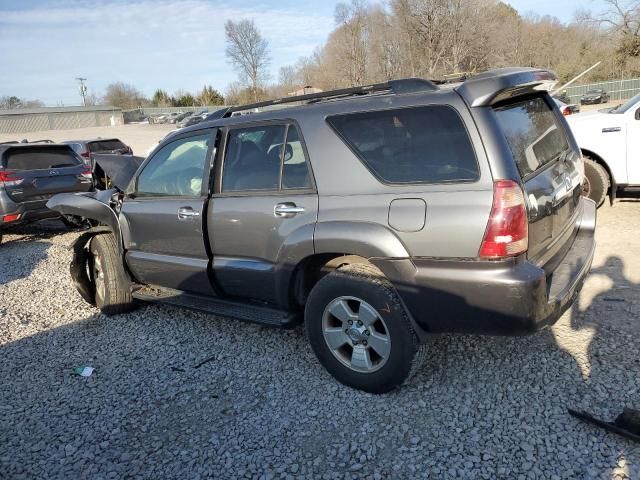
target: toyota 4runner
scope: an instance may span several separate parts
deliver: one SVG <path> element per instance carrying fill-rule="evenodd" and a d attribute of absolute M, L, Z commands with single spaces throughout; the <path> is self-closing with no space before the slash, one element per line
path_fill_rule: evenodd
<path fill-rule="evenodd" d="M 82 234 L 75 243 L 71 274 L 81 295 L 109 315 L 132 309 L 134 301 L 159 302 L 282 327 L 304 322 L 309 341 L 320 362 L 342 383 L 377 394 L 399 387 L 417 367 L 429 333 L 454 332 L 508 335 L 530 333 L 555 322 L 572 303 L 587 276 L 594 255 L 595 203 L 582 197 L 583 163 L 579 149 L 547 90 L 556 80 L 552 72 L 535 69 L 503 69 L 483 73 L 461 83 L 441 85 L 425 80 L 409 79 L 229 108 L 223 117 L 184 129 L 165 138 L 140 166 L 123 175 L 123 162 L 112 162 L 113 190 L 53 197 L 48 205 L 58 212 L 86 217 L 101 224 Z"/>

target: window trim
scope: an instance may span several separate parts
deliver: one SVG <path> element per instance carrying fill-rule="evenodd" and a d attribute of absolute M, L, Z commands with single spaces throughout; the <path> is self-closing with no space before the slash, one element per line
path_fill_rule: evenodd
<path fill-rule="evenodd" d="M 300 195 L 313 193 L 317 192 L 316 184 L 312 166 L 310 161 L 307 147 L 298 122 L 294 119 L 287 118 L 281 119 L 265 120 L 234 124 L 229 126 L 219 127 L 222 133 L 221 140 L 222 145 L 218 147 L 217 160 L 214 169 L 214 187 L 211 196 L 213 198 L 234 197 Z M 300 140 L 311 184 L 311 187 L 300 189 L 282 189 L 282 176 L 283 160 L 281 155 L 280 163 L 279 188 L 275 190 L 271 189 L 236 191 L 226 192 L 222 191 L 222 182 L 230 133 L 234 130 L 251 128 L 271 125 L 285 127 L 284 143 L 286 144 L 288 130 L 291 125 L 295 126 Z"/>
<path fill-rule="evenodd" d="M 212 156 L 216 147 L 216 132 L 220 131 L 219 127 L 196 130 L 177 135 L 165 143 L 162 143 L 157 146 L 152 155 L 147 158 L 140 166 L 133 177 L 133 191 L 126 196 L 129 198 L 138 200 L 161 199 L 188 199 L 190 200 L 204 198 L 209 195 L 209 181 L 212 168 L 211 163 L 216 160 Z M 138 189 L 139 177 L 158 154 L 167 146 L 175 142 L 194 137 L 202 136 L 207 135 L 214 140 L 210 143 L 206 154 L 200 195 L 164 195 L 155 193 L 151 194 L 139 194 Z"/>
<path fill-rule="evenodd" d="M 446 103 L 430 103 L 426 104 L 403 106 L 394 106 L 387 108 L 377 108 L 366 110 L 351 111 L 338 114 L 333 114 L 325 116 L 325 122 L 342 142 L 372 175 L 375 179 L 385 186 L 394 187 L 419 186 L 427 186 L 473 184 L 480 182 L 482 177 L 482 172 L 477 150 L 468 127 L 459 111 L 453 105 Z M 453 111 L 458 118 L 466 134 L 474 156 L 477 173 L 475 179 L 469 180 L 425 181 L 391 182 L 381 177 L 368 163 L 362 156 L 330 121 L 334 118 L 360 114 L 405 110 L 425 108 L 431 108 L 434 107 L 440 107 L 447 108 Z"/>

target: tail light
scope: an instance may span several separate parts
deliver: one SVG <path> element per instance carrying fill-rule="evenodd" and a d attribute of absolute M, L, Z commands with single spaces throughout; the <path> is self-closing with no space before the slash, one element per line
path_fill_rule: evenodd
<path fill-rule="evenodd" d="M 572 113 L 569 107 L 568 106 L 564 106 L 561 111 L 564 116 L 568 116 L 572 114 Z"/>
<path fill-rule="evenodd" d="M 92 177 L 92 170 L 90 165 L 85 165 L 82 170 L 81 175 L 82 177 L 91 179 Z"/>
<path fill-rule="evenodd" d="M 22 183 L 24 179 L 15 172 L 11 171 L 0 171 L 0 184 L 5 186 L 10 187 L 16 186 Z"/>
<path fill-rule="evenodd" d="M 87 159 L 90 159 L 90 152 L 87 150 L 84 151 L 79 154 L 84 158 Z"/>
<path fill-rule="evenodd" d="M 499 180 L 494 183 L 492 209 L 479 254 L 480 258 L 498 258 L 515 256 L 528 251 L 528 220 L 523 191 L 516 182 L 509 180 Z"/>
<path fill-rule="evenodd" d="M 19 214 L 12 214 L 4 215 L 2 218 L 3 223 L 9 223 L 17 220 L 20 218 L 21 214 L 17 213 Z"/>

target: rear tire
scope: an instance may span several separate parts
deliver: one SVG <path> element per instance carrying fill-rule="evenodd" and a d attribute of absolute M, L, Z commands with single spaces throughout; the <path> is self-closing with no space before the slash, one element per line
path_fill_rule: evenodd
<path fill-rule="evenodd" d="M 91 278 L 95 286 L 95 305 L 106 315 L 113 315 L 130 311 L 134 308 L 131 292 L 131 281 L 124 269 L 121 258 L 119 254 L 114 236 L 110 233 L 96 235 L 91 241 L 90 248 L 91 255 L 90 264 Z"/>
<path fill-rule="evenodd" d="M 422 363 L 424 349 L 393 286 L 378 269 L 371 265 L 355 264 L 337 269 L 324 277 L 312 289 L 305 308 L 305 330 L 312 348 L 321 364 L 340 382 L 350 387 L 377 394 L 389 392 L 401 386 L 417 369 Z"/>
<path fill-rule="evenodd" d="M 610 179 L 606 169 L 589 157 L 585 156 L 584 158 L 585 178 L 583 186 L 583 195 L 595 202 L 597 207 L 600 207 L 604 202 L 606 198 L 610 184 Z"/>

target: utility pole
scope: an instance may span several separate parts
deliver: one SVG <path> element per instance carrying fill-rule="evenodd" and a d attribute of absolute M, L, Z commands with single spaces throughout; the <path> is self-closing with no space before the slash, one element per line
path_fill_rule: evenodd
<path fill-rule="evenodd" d="M 79 92 L 83 99 L 83 106 L 86 106 L 86 98 L 87 88 L 84 82 L 87 80 L 86 78 L 78 77 L 75 78 L 80 82 Z"/>

